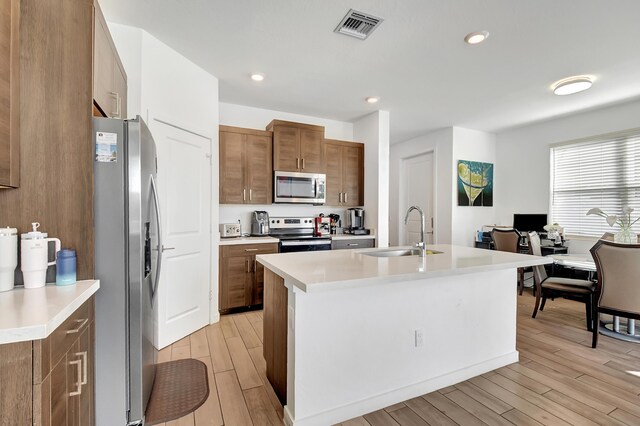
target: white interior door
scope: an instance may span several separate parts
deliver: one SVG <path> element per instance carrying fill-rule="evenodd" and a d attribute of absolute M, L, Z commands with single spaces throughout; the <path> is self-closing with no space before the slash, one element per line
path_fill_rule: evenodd
<path fill-rule="evenodd" d="M 161 215 L 164 251 L 158 293 L 157 328 L 159 349 L 169 345 L 208 324 L 209 320 L 211 281 L 210 277 L 211 217 L 211 140 L 180 128 L 153 119 L 152 130 L 157 147 L 158 167 L 158 184 L 161 203 Z"/>
<path fill-rule="evenodd" d="M 414 205 L 422 208 L 425 215 L 425 241 L 429 244 L 433 244 L 433 210 L 434 176 L 433 151 L 403 160 L 402 165 L 402 174 L 403 190 L 401 196 L 401 209 L 400 213 L 401 225 L 404 229 L 398 234 L 401 236 L 400 244 L 411 245 L 420 241 L 420 215 L 415 211 L 410 214 L 408 222 L 406 226 L 404 224 L 404 219 L 406 212 L 409 207 Z"/>

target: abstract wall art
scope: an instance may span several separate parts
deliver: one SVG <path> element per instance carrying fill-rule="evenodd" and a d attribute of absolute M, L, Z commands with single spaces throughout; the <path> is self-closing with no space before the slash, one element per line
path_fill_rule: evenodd
<path fill-rule="evenodd" d="M 458 206 L 493 206 L 493 171 L 494 165 L 490 163 L 477 162 L 464 160 L 459 160 L 457 169 L 458 173 L 457 185 L 458 191 Z"/>

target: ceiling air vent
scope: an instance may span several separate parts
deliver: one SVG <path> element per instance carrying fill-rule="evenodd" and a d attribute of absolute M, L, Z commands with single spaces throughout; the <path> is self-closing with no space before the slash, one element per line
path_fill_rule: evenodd
<path fill-rule="evenodd" d="M 379 18 L 351 9 L 341 21 L 334 31 L 342 34 L 364 40 L 379 26 L 383 19 Z"/>

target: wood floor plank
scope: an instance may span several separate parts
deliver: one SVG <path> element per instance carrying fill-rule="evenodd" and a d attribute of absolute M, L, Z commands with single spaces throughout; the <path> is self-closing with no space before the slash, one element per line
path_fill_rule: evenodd
<path fill-rule="evenodd" d="M 262 319 L 258 319 L 257 321 L 251 322 L 250 323 L 261 343 L 265 342 L 264 341 L 263 338 L 264 332 L 264 328 Z"/>
<path fill-rule="evenodd" d="M 209 356 L 197 358 L 207 366 L 207 371 L 209 386 L 209 395 L 205 403 L 196 410 L 194 414 L 195 422 L 196 426 L 221 426 L 224 424 L 223 419 L 222 412 L 219 400 L 218 391 L 211 360 Z"/>
<path fill-rule="evenodd" d="M 187 336 L 183 338 L 172 344 L 173 347 L 187 346 L 190 345 L 190 336 Z"/>
<path fill-rule="evenodd" d="M 233 369 L 233 365 L 222 330 L 219 324 L 212 324 L 206 328 L 206 334 L 213 366 L 214 373 L 231 370 Z"/>
<path fill-rule="evenodd" d="M 235 373 L 231 371 L 220 372 L 215 374 L 215 378 L 218 388 L 221 408 L 225 425 L 249 426 L 253 424 Z"/>
<path fill-rule="evenodd" d="M 539 394 L 543 394 L 552 389 L 547 386 L 541 383 L 519 373 L 507 367 L 503 367 L 495 371 L 499 374 L 502 375 L 519 384 Z"/>
<path fill-rule="evenodd" d="M 399 402 L 401 403 L 394 404 L 383 409 L 389 413 L 393 411 L 397 410 L 406 406 L 404 403 L 405 402 Z"/>
<path fill-rule="evenodd" d="M 256 348 L 252 348 L 248 350 L 250 356 L 264 386 L 270 401 L 271 401 L 272 405 L 281 419 L 284 416 L 283 407 L 268 380 L 266 376 L 266 362 L 263 356 L 263 347 L 258 347 Z"/>
<path fill-rule="evenodd" d="M 510 405 L 472 384 L 468 381 L 456 384 L 456 388 L 485 406 L 498 414 L 502 414 L 514 408 L 510 406 Z"/>
<path fill-rule="evenodd" d="M 489 379 L 489 380 L 498 385 L 523 398 L 529 402 L 565 421 L 570 424 L 581 426 L 598 426 L 598 424 L 587 418 L 553 401 L 548 399 L 544 396 L 540 395 L 509 379 L 499 374 Z"/>
<path fill-rule="evenodd" d="M 249 412 L 254 424 L 259 425 L 266 425 L 279 426 L 283 424 L 283 420 L 279 417 L 271 403 L 263 386 L 257 387 L 245 390 L 243 392 Z"/>
<path fill-rule="evenodd" d="M 258 374 L 254 364 L 241 338 L 239 337 L 227 338 L 226 341 L 236 374 L 242 390 L 248 389 L 262 385 L 262 382 Z"/>
<path fill-rule="evenodd" d="M 425 421 L 432 426 L 456 426 L 455 422 L 423 398 L 418 397 L 404 402 L 405 404 Z"/>
<path fill-rule="evenodd" d="M 193 413 L 191 413 L 179 419 L 172 421 L 167 422 L 165 426 L 194 426 L 195 422 Z"/>
<path fill-rule="evenodd" d="M 413 411 L 409 408 L 405 406 L 405 407 L 395 410 L 389 413 L 394 419 L 398 423 L 402 426 L 428 426 L 430 425 L 421 418 Z"/>
<path fill-rule="evenodd" d="M 171 361 L 171 345 L 161 349 L 158 353 L 158 357 L 157 362 L 160 363 Z"/>
<path fill-rule="evenodd" d="M 245 313 L 245 317 L 251 322 L 261 321 L 262 319 L 258 312 L 262 312 L 260 311 L 250 311 Z"/>
<path fill-rule="evenodd" d="M 465 410 L 463 408 L 452 402 L 445 396 L 437 392 L 433 392 L 422 396 L 424 399 L 457 423 L 471 426 L 472 425 L 483 425 L 482 421 Z"/>
<path fill-rule="evenodd" d="M 437 390 L 441 393 L 444 394 L 455 391 L 457 388 L 453 385 Z"/>
<path fill-rule="evenodd" d="M 176 347 L 172 347 L 171 356 L 173 361 L 174 360 L 185 359 L 190 358 L 190 346 L 188 345 L 183 345 Z"/>
<path fill-rule="evenodd" d="M 522 353 L 533 361 L 552 369 L 562 374 L 562 375 L 575 378 L 580 376 L 583 373 L 561 363 L 556 362 L 553 353 L 549 353 L 541 349 L 521 344 L 518 348 L 521 353 Z"/>
<path fill-rule="evenodd" d="M 367 414 L 363 416 L 368 423 L 372 426 L 398 426 L 398 423 L 384 410 L 380 410 Z"/>
<path fill-rule="evenodd" d="M 616 409 L 608 416 L 618 420 L 623 423 L 630 426 L 635 426 L 640 425 L 640 417 L 635 416 L 625 411 L 620 409 Z"/>
<path fill-rule="evenodd" d="M 240 335 L 247 349 L 257 347 L 262 345 L 261 341 L 258 337 L 254 329 L 248 320 L 246 316 L 242 315 L 234 317 L 234 321 Z"/>
<path fill-rule="evenodd" d="M 209 357 L 210 353 L 205 328 L 201 328 L 201 329 L 190 335 L 190 342 L 191 358 L 198 358 Z"/>
<path fill-rule="evenodd" d="M 516 409 L 513 409 L 501 415 L 506 419 L 513 423 L 514 425 L 521 426 L 542 426 L 542 424 L 528 416 Z"/>
<path fill-rule="evenodd" d="M 511 422 L 505 419 L 496 413 L 467 395 L 461 391 L 457 390 L 444 395 L 453 402 L 467 411 L 471 414 L 487 424 L 489 425 L 512 426 Z"/>
<path fill-rule="evenodd" d="M 365 417 L 358 417 L 341 423 L 341 426 L 370 426 L 370 423 L 367 422 L 364 418 Z"/>
<path fill-rule="evenodd" d="M 621 426 L 624 424 L 611 418 L 607 415 L 591 407 L 565 395 L 555 390 L 551 390 L 544 395 L 546 398 L 564 406 L 573 411 L 579 413 L 601 425 Z"/>
<path fill-rule="evenodd" d="M 521 397 L 482 377 L 470 378 L 470 382 L 474 384 L 489 393 L 502 400 L 537 421 L 545 425 L 568 425 L 570 424 Z"/>
<path fill-rule="evenodd" d="M 225 338 L 238 337 L 239 333 L 235 323 L 231 315 L 223 315 L 220 319 L 220 324 L 223 334 Z"/>
<path fill-rule="evenodd" d="M 640 397 L 632 393 L 620 389 L 614 385 L 607 383 L 588 375 L 584 375 L 576 379 L 585 384 L 593 390 L 597 390 L 608 395 L 608 397 L 612 397 L 616 400 L 609 398 L 613 404 L 619 408 L 623 408 L 636 415 L 640 416 Z M 623 404 L 626 402 L 633 405 L 633 407 Z"/>

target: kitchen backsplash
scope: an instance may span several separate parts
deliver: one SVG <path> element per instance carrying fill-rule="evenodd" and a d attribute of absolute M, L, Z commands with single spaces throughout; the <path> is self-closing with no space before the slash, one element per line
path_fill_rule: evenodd
<path fill-rule="evenodd" d="M 236 223 L 241 219 L 241 233 L 249 233 L 251 224 L 251 212 L 258 210 L 262 210 L 267 211 L 270 217 L 281 216 L 318 216 L 321 212 L 326 216 L 331 213 L 339 214 L 344 225 L 345 210 L 347 209 L 342 208 L 319 206 L 281 204 L 275 204 L 271 205 L 221 205 L 219 209 L 219 223 Z"/>

